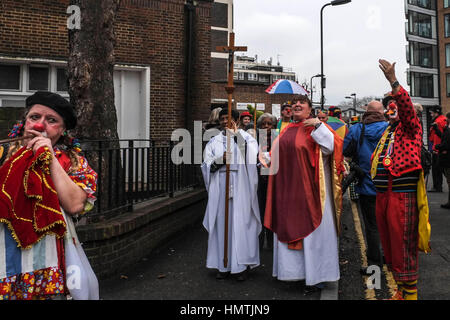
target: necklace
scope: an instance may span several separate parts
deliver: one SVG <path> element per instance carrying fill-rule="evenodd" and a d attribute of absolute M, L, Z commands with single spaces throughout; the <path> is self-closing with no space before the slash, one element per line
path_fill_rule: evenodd
<path fill-rule="evenodd" d="M 383 160 L 383 165 L 386 167 L 390 167 L 392 164 L 393 163 L 391 157 L 393 150 L 393 146 L 395 138 L 395 132 L 392 132 L 391 135 L 385 156 Z"/>

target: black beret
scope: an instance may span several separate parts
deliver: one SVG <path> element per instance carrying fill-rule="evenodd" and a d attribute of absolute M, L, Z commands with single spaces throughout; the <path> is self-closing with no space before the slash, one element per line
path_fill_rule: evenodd
<path fill-rule="evenodd" d="M 75 128 L 77 121 L 77 117 L 73 106 L 64 98 L 58 94 L 50 92 L 44 91 L 37 91 L 26 99 L 26 107 L 29 108 L 37 104 L 43 105 L 52 109 L 56 112 L 63 118 L 65 125 L 68 130 Z"/>
<path fill-rule="evenodd" d="M 436 105 L 429 108 L 429 110 L 433 112 L 441 114 L 442 112 L 442 108 L 438 105 Z"/>
<path fill-rule="evenodd" d="M 389 101 L 393 100 L 396 101 L 394 97 L 390 95 L 385 96 L 382 100 L 382 103 L 385 109 L 386 108 L 387 108 Z"/>
<path fill-rule="evenodd" d="M 231 110 L 231 115 L 234 120 L 236 121 L 238 120 L 240 115 L 238 111 L 234 109 Z M 228 114 L 228 110 L 229 109 L 226 108 L 222 109 L 219 113 L 219 117 L 221 117 L 221 116 L 226 114 L 227 116 Z"/>
<path fill-rule="evenodd" d="M 284 103 L 281 107 L 281 111 L 282 111 L 287 107 L 292 107 L 292 105 L 288 103 Z"/>

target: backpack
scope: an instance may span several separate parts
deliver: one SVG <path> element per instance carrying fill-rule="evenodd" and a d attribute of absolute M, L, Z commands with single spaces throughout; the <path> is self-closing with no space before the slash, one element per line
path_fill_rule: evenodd
<path fill-rule="evenodd" d="M 352 161 L 358 161 L 358 143 L 360 148 L 364 140 L 365 129 L 365 125 L 363 122 L 362 125 L 360 135 L 358 141 L 352 139 L 347 146 L 343 152 L 344 157 L 352 158 Z"/>
<path fill-rule="evenodd" d="M 432 155 L 430 151 L 428 151 L 422 144 L 421 153 L 421 163 L 424 173 L 424 175 L 427 175 L 430 171 L 432 164 Z"/>

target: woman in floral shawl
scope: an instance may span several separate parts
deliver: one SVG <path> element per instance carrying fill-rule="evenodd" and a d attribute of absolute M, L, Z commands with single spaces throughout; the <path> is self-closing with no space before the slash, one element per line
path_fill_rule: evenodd
<path fill-rule="evenodd" d="M 70 103 L 59 95 L 54 93 L 39 91 L 26 99 L 26 114 L 24 120 L 14 127 L 9 137 L 23 137 L 24 139 L 0 146 L 0 300 L 33 299 L 49 299 L 59 295 L 67 295 L 64 240 L 67 230 L 67 219 L 64 214 L 71 216 L 84 213 L 94 206 L 97 175 L 91 168 L 84 157 L 79 154 L 79 143 L 68 135 L 66 130 L 75 128 L 77 120 L 74 108 Z"/>

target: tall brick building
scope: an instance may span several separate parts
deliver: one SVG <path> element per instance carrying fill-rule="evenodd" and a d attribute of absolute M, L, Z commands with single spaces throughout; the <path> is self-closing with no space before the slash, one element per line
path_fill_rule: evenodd
<path fill-rule="evenodd" d="M 263 63 L 256 63 L 250 68 L 243 68 L 238 56 L 236 55 L 234 68 L 234 81 L 235 89 L 233 97 L 234 97 L 235 108 L 242 110 L 247 104 L 257 104 L 264 105 L 265 112 L 277 114 L 277 110 L 273 110 L 272 105 L 278 105 L 278 108 L 282 103 L 291 99 L 293 95 L 282 94 L 270 95 L 265 93 L 265 89 L 274 81 L 278 79 L 288 79 L 295 80 L 295 74 L 291 71 L 286 72 L 286 68 L 281 67 L 262 62 Z M 228 45 L 229 33 L 233 31 L 233 0 L 215 0 L 213 7 L 211 20 L 211 107 L 227 107 L 227 94 L 224 88 L 227 84 L 228 54 L 217 52 L 216 47 L 221 46 Z M 245 46 L 248 44 L 242 43 L 236 43 L 237 46 Z"/>
<path fill-rule="evenodd" d="M 180 0 L 122 0 L 116 23 L 117 42 L 115 47 L 116 65 L 114 73 L 115 101 L 119 121 L 118 130 L 120 138 L 132 138 L 167 140 L 174 129 L 188 126 L 193 120 L 208 119 L 210 103 L 210 82 L 211 12 L 213 0 L 188 1 Z M 37 90 L 48 90 L 58 92 L 67 98 L 66 68 L 68 53 L 68 32 L 67 27 L 69 0 L 1 0 L 0 5 L 0 128 L 2 137 L 22 110 L 25 98 Z"/>

